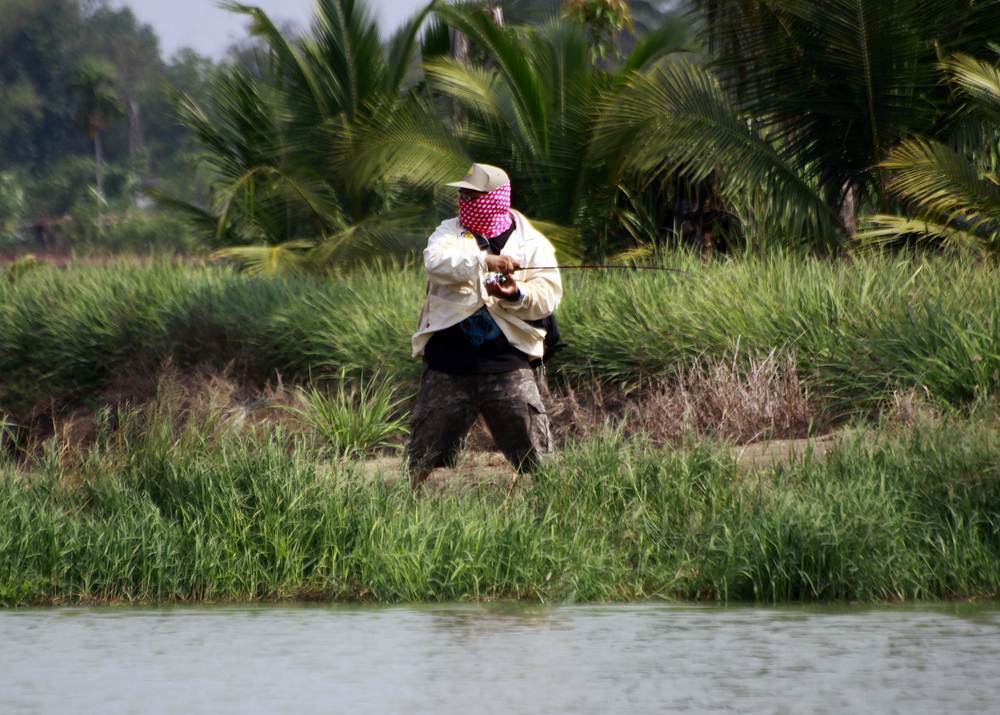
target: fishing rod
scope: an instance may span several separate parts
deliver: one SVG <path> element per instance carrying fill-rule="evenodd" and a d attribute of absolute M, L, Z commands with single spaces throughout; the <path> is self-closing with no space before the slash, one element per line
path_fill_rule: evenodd
<path fill-rule="evenodd" d="M 651 266 L 643 266 L 620 264 L 585 264 L 583 265 L 565 265 L 534 267 L 522 268 L 517 270 L 572 270 L 570 269 L 591 270 L 621 269 L 628 270 L 644 270 L 670 272 L 691 276 L 690 272 L 679 269 L 665 267 Z"/>
<path fill-rule="evenodd" d="M 608 270 L 613 269 L 636 270 L 645 270 L 675 273 L 690 277 L 694 274 L 680 269 L 654 266 L 641 266 L 621 264 L 576 264 L 574 265 L 540 266 L 538 267 L 532 266 L 519 268 L 512 272 L 531 270 Z M 494 272 L 485 280 L 489 284 L 505 285 L 508 281 L 510 275 L 498 272 Z"/>

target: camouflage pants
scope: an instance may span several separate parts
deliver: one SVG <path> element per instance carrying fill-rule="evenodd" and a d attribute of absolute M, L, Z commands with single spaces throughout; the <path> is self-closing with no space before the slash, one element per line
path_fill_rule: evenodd
<path fill-rule="evenodd" d="M 507 373 L 479 375 L 451 375 L 427 369 L 423 375 L 413 414 L 407 456 L 411 476 L 419 481 L 436 467 L 453 466 L 464 438 L 480 413 L 483 417 L 497 446 L 518 471 L 529 472 L 536 470 L 541 456 L 551 452 L 551 437 L 548 417 L 533 370 L 526 368 Z"/>

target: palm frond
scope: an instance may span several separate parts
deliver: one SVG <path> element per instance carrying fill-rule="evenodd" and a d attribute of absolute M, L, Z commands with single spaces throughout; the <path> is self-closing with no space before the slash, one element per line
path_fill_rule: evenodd
<path fill-rule="evenodd" d="M 390 40 L 387 49 L 387 84 L 384 91 L 389 94 L 397 94 L 400 90 L 407 73 L 413 64 L 417 50 L 420 45 L 420 32 L 427 18 L 434 10 L 438 4 L 438 0 L 432 0 L 399 28 Z"/>
<path fill-rule="evenodd" d="M 782 209 L 787 231 L 792 234 L 798 233 L 822 244 L 833 244 L 842 228 L 838 217 L 823 200 L 816 187 L 803 176 L 795 158 L 781 152 L 733 109 L 715 77 L 703 68 L 683 60 L 660 68 L 647 75 L 637 75 L 629 81 L 627 89 L 605 103 L 604 113 L 595 142 L 596 149 L 608 157 L 621 156 L 621 167 L 627 172 L 650 177 L 677 170 L 694 181 L 702 181 L 716 172 L 721 176 L 723 193 L 732 199 L 765 193 Z"/>
<path fill-rule="evenodd" d="M 904 142 L 893 150 L 882 166 L 894 172 L 888 186 L 891 191 L 910 203 L 919 213 L 935 217 L 943 224 L 964 227 L 973 234 L 985 227 L 1000 228 L 1000 186 L 986 180 L 973 164 L 946 145 L 933 140 L 915 138 Z"/>
<path fill-rule="evenodd" d="M 985 18 L 979 7 L 990 4 L 967 0 L 764 0 L 695 0 L 707 21 L 707 42 L 720 58 L 714 64 L 738 110 L 755 119 L 817 178 L 829 203 L 837 209 L 848 191 L 861 196 L 881 190 L 880 172 L 874 169 L 890 149 L 908 136 L 933 133 L 948 97 L 935 70 L 939 50 L 963 44 L 969 47 L 981 47 L 984 27 L 976 24 Z"/>
<path fill-rule="evenodd" d="M 311 271 L 309 252 L 315 245 L 310 241 L 293 241 L 273 246 L 242 246 L 223 249 L 212 254 L 215 260 L 236 262 L 248 274 L 273 277 L 307 273 Z"/>
<path fill-rule="evenodd" d="M 467 109 L 475 112 L 488 121 L 498 122 L 502 121 L 503 113 L 494 75 L 483 68 L 467 65 L 450 58 L 441 58 L 424 63 L 424 71 L 435 90 L 446 95 Z"/>
<path fill-rule="evenodd" d="M 526 57 L 524 37 L 515 28 L 498 26 L 483 6 L 468 3 L 461 5 L 442 5 L 438 10 L 438 15 L 452 27 L 465 35 L 489 52 L 510 91 L 517 120 L 524 135 L 533 146 L 536 153 L 542 154 L 548 146 L 548 123 L 546 115 L 546 105 L 539 76 Z"/>
<path fill-rule="evenodd" d="M 297 47 L 285 37 L 265 11 L 258 7 L 244 4 L 230 0 L 226 0 L 220 4 L 224 9 L 250 17 L 252 21 L 250 28 L 251 34 L 265 40 L 276 61 L 279 73 L 306 88 L 317 117 L 329 113 L 333 110 L 329 104 L 313 68 Z"/>
<path fill-rule="evenodd" d="M 530 223 L 547 238 L 556 250 L 559 260 L 563 262 L 579 260 L 583 254 L 583 248 L 580 233 L 577 229 L 537 219 L 529 218 Z"/>
<path fill-rule="evenodd" d="M 942 69 L 947 72 L 951 80 L 976 106 L 979 111 L 988 114 L 995 122 L 1000 123 L 1000 66 L 976 59 L 964 54 L 957 54 L 941 62 Z"/>
<path fill-rule="evenodd" d="M 371 187 L 380 182 L 403 182 L 407 185 L 430 188 L 441 185 L 464 173 L 472 161 L 460 139 L 439 118 L 432 107 L 417 97 L 406 97 L 371 113 L 371 119 L 357 131 L 350 158 L 349 180 L 355 187 Z"/>
<path fill-rule="evenodd" d="M 388 85 L 389 70 L 379 34 L 378 26 L 365 0 L 318 0 L 312 26 L 312 37 L 306 46 L 312 62 L 319 72 L 324 91 L 330 99 L 331 114 L 342 112 L 352 119 L 358 114 L 365 103 L 385 92 Z"/>
<path fill-rule="evenodd" d="M 673 14 L 664 18 L 660 26 L 639 38 L 635 47 L 626 59 L 624 68 L 625 73 L 645 70 L 667 55 L 677 53 L 690 53 L 697 50 L 696 44 L 692 36 L 690 22 L 686 17 L 679 14 Z"/>
<path fill-rule="evenodd" d="M 903 237 L 912 237 L 924 242 L 941 243 L 953 249 L 983 253 L 990 244 L 995 251 L 1000 236 L 994 236 L 992 242 L 984 242 L 981 235 L 927 219 L 883 214 L 877 214 L 865 218 L 859 231 L 856 235 L 856 240 L 863 245 L 882 246 L 895 244 Z"/>
<path fill-rule="evenodd" d="M 219 230 L 219 220 L 217 216 L 206 209 L 184 200 L 170 195 L 156 189 L 147 189 L 146 194 L 160 207 L 184 216 L 195 229 L 207 236 L 215 236 L 222 239 L 222 243 L 229 243 L 232 237 L 229 228 L 224 226 L 220 237 Z"/>
<path fill-rule="evenodd" d="M 310 256 L 310 262 L 314 267 L 323 268 L 338 266 L 378 257 L 402 254 L 422 248 L 428 234 L 431 220 L 426 210 L 420 207 L 403 207 L 373 216 L 343 229 L 314 246 Z"/>

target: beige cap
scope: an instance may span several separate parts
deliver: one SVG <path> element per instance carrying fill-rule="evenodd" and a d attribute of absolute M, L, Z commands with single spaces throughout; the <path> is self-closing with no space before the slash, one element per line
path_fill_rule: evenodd
<path fill-rule="evenodd" d="M 510 179 L 505 171 L 497 167 L 484 164 L 473 164 L 468 173 L 462 181 L 447 184 L 448 187 L 463 188 L 483 192 L 491 192 L 509 183 Z"/>

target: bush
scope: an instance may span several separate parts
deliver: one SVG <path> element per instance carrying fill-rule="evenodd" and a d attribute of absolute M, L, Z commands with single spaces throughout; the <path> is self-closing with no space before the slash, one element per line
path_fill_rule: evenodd
<path fill-rule="evenodd" d="M 133 209 L 120 213 L 109 213 L 91 208 L 86 211 L 78 210 L 72 221 L 54 230 L 54 238 L 73 253 L 79 255 L 105 256 L 119 254 L 147 255 L 154 254 L 192 254 L 202 252 L 207 248 L 188 223 L 166 212 L 151 212 Z"/>
<path fill-rule="evenodd" d="M 26 214 L 26 199 L 23 186 L 19 179 L 13 172 L 5 171 L 0 171 L 0 248 L 9 243 L 16 243 L 20 237 L 19 233 Z"/>

